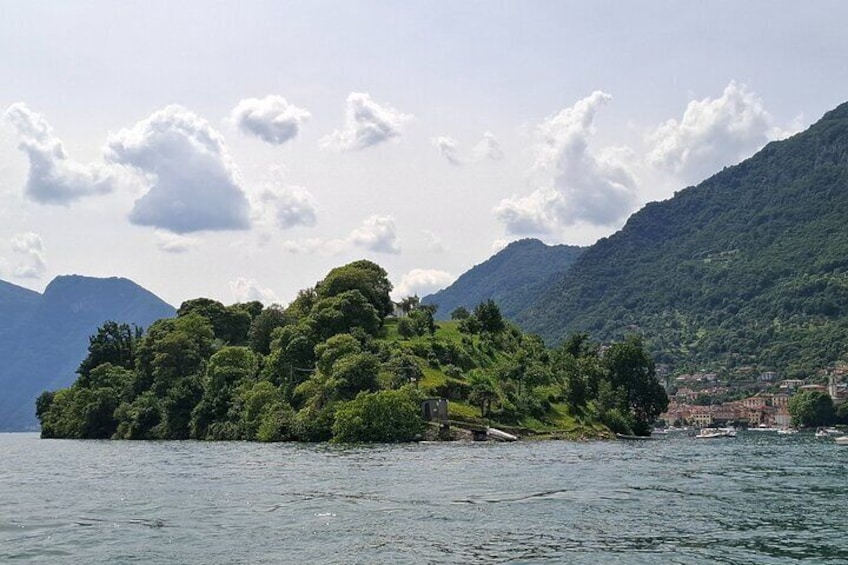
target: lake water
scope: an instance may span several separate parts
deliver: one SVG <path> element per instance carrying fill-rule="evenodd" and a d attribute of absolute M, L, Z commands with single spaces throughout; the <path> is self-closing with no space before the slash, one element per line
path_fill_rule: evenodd
<path fill-rule="evenodd" d="M 0 434 L 0 562 L 5 563 L 505 563 L 705 563 L 848 563 L 848 448 L 804 434 L 789 437 L 750 432 L 736 439 L 698 440 L 681 436 L 650 442 L 522 442 L 511 444 L 442 443 L 347 448 L 311 445 L 178 442 L 41 441 L 35 434 Z"/>

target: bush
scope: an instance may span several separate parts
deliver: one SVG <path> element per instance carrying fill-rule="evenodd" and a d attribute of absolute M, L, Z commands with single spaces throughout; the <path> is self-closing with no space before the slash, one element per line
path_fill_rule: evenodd
<path fill-rule="evenodd" d="M 422 430 L 424 425 L 419 410 L 417 399 L 405 389 L 395 391 L 381 391 L 373 393 L 361 393 L 353 400 L 340 405 L 336 412 L 335 421 L 333 425 L 333 441 L 344 443 L 371 442 L 401 442 L 413 440 Z"/>

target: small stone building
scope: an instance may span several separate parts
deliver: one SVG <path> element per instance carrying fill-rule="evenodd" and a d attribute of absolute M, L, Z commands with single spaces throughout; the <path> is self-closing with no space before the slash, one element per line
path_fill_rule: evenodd
<path fill-rule="evenodd" d="M 423 419 L 426 421 L 433 421 L 442 423 L 446 423 L 448 420 L 448 400 L 443 398 L 432 398 L 422 401 L 421 406 Z"/>

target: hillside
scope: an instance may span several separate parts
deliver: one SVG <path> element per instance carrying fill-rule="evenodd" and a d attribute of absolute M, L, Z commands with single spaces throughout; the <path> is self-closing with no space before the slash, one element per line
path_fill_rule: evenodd
<path fill-rule="evenodd" d="M 426 407 L 439 410 L 442 425 L 450 419 L 453 437 L 463 429 L 491 424 L 521 433 L 578 438 L 610 437 L 610 432 L 648 434 L 656 417 L 668 406 L 667 395 L 654 377 L 654 364 L 636 339 L 604 348 L 579 338 L 556 350 L 547 349 L 538 337 L 524 334 L 506 322 L 492 300 L 461 321 L 435 323 L 430 308 L 414 308 L 404 319 L 388 318 L 391 286 L 384 268 L 363 259 L 334 269 L 313 288 L 302 290 L 288 308 L 264 307 L 258 303 L 226 305 L 203 297 L 182 303 L 175 318 L 156 321 L 142 337 L 113 327 L 101 327 L 72 387 L 41 394 L 36 402 L 43 438 L 179 439 L 273 441 L 393 442 L 448 435 L 438 422 L 425 423 Z M 448 399 L 434 407 L 433 398 Z"/>
<path fill-rule="evenodd" d="M 622 230 L 588 248 L 572 268 L 551 285 L 534 304 L 515 317 L 522 326 L 554 343 L 573 332 L 584 331 L 601 340 L 617 339 L 630 332 L 640 332 L 660 360 L 682 367 L 758 365 L 792 373 L 805 373 L 847 358 L 848 350 L 848 228 L 844 212 L 848 207 L 848 104 L 842 104 L 803 133 L 769 145 L 741 164 L 729 167 L 695 187 L 686 188 L 667 201 L 649 204 L 630 218 Z"/>
<path fill-rule="evenodd" d="M 127 279 L 117 278 L 100 279 L 73 275 L 56 277 L 47 287 L 43 295 L 0 280 L 0 312 L 3 322 L 0 332 L 0 386 L 0 431 L 33 429 L 37 424 L 34 412 L 34 399 L 44 390 L 66 386 L 74 380 L 77 367 L 86 355 L 89 338 L 103 322 L 110 320 L 146 326 L 158 318 L 174 316 L 174 309 L 151 293 Z"/>
<path fill-rule="evenodd" d="M 446 320 L 455 308 L 462 306 L 469 310 L 485 300 L 492 299 L 498 304 L 506 317 L 511 318 L 534 303 L 540 292 L 551 284 L 553 277 L 558 277 L 568 269 L 585 249 L 577 246 L 559 245 L 549 246 L 536 239 L 523 239 L 512 243 L 484 262 L 471 268 L 448 287 L 422 299 L 422 303 L 438 305 L 437 318 Z"/>

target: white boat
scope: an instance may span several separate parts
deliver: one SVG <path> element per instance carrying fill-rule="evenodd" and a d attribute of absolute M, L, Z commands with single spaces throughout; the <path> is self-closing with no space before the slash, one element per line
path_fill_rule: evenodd
<path fill-rule="evenodd" d="M 706 439 L 729 438 L 736 438 L 736 431 L 728 428 L 702 428 L 696 436 L 693 436 L 697 439 Z"/>
<path fill-rule="evenodd" d="M 796 428 L 791 428 L 785 427 L 787 428 L 782 428 L 778 429 L 777 433 L 781 435 L 785 435 L 796 434 L 799 432 Z"/>
<path fill-rule="evenodd" d="M 844 436 L 839 436 L 833 439 L 837 445 L 843 445 L 848 446 L 848 435 L 842 435 Z"/>
<path fill-rule="evenodd" d="M 492 427 L 487 427 L 487 434 L 488 436 L 501 441 L 517 441 L 518 437 L 514 435 Z"/>
<path fill-rule="evenodd" d="M 833 427 L 829 427 L 822 430 L 825 432 L 830 435 L 843 435 L 842 431 Z"/>
<path fill-rule="evenodd" d="M 828 432 L 826 430 L 822 429 L 818 429 L 815 433 L 815 437 L 818 438 L 828 438 L 829 436 Z"/>

